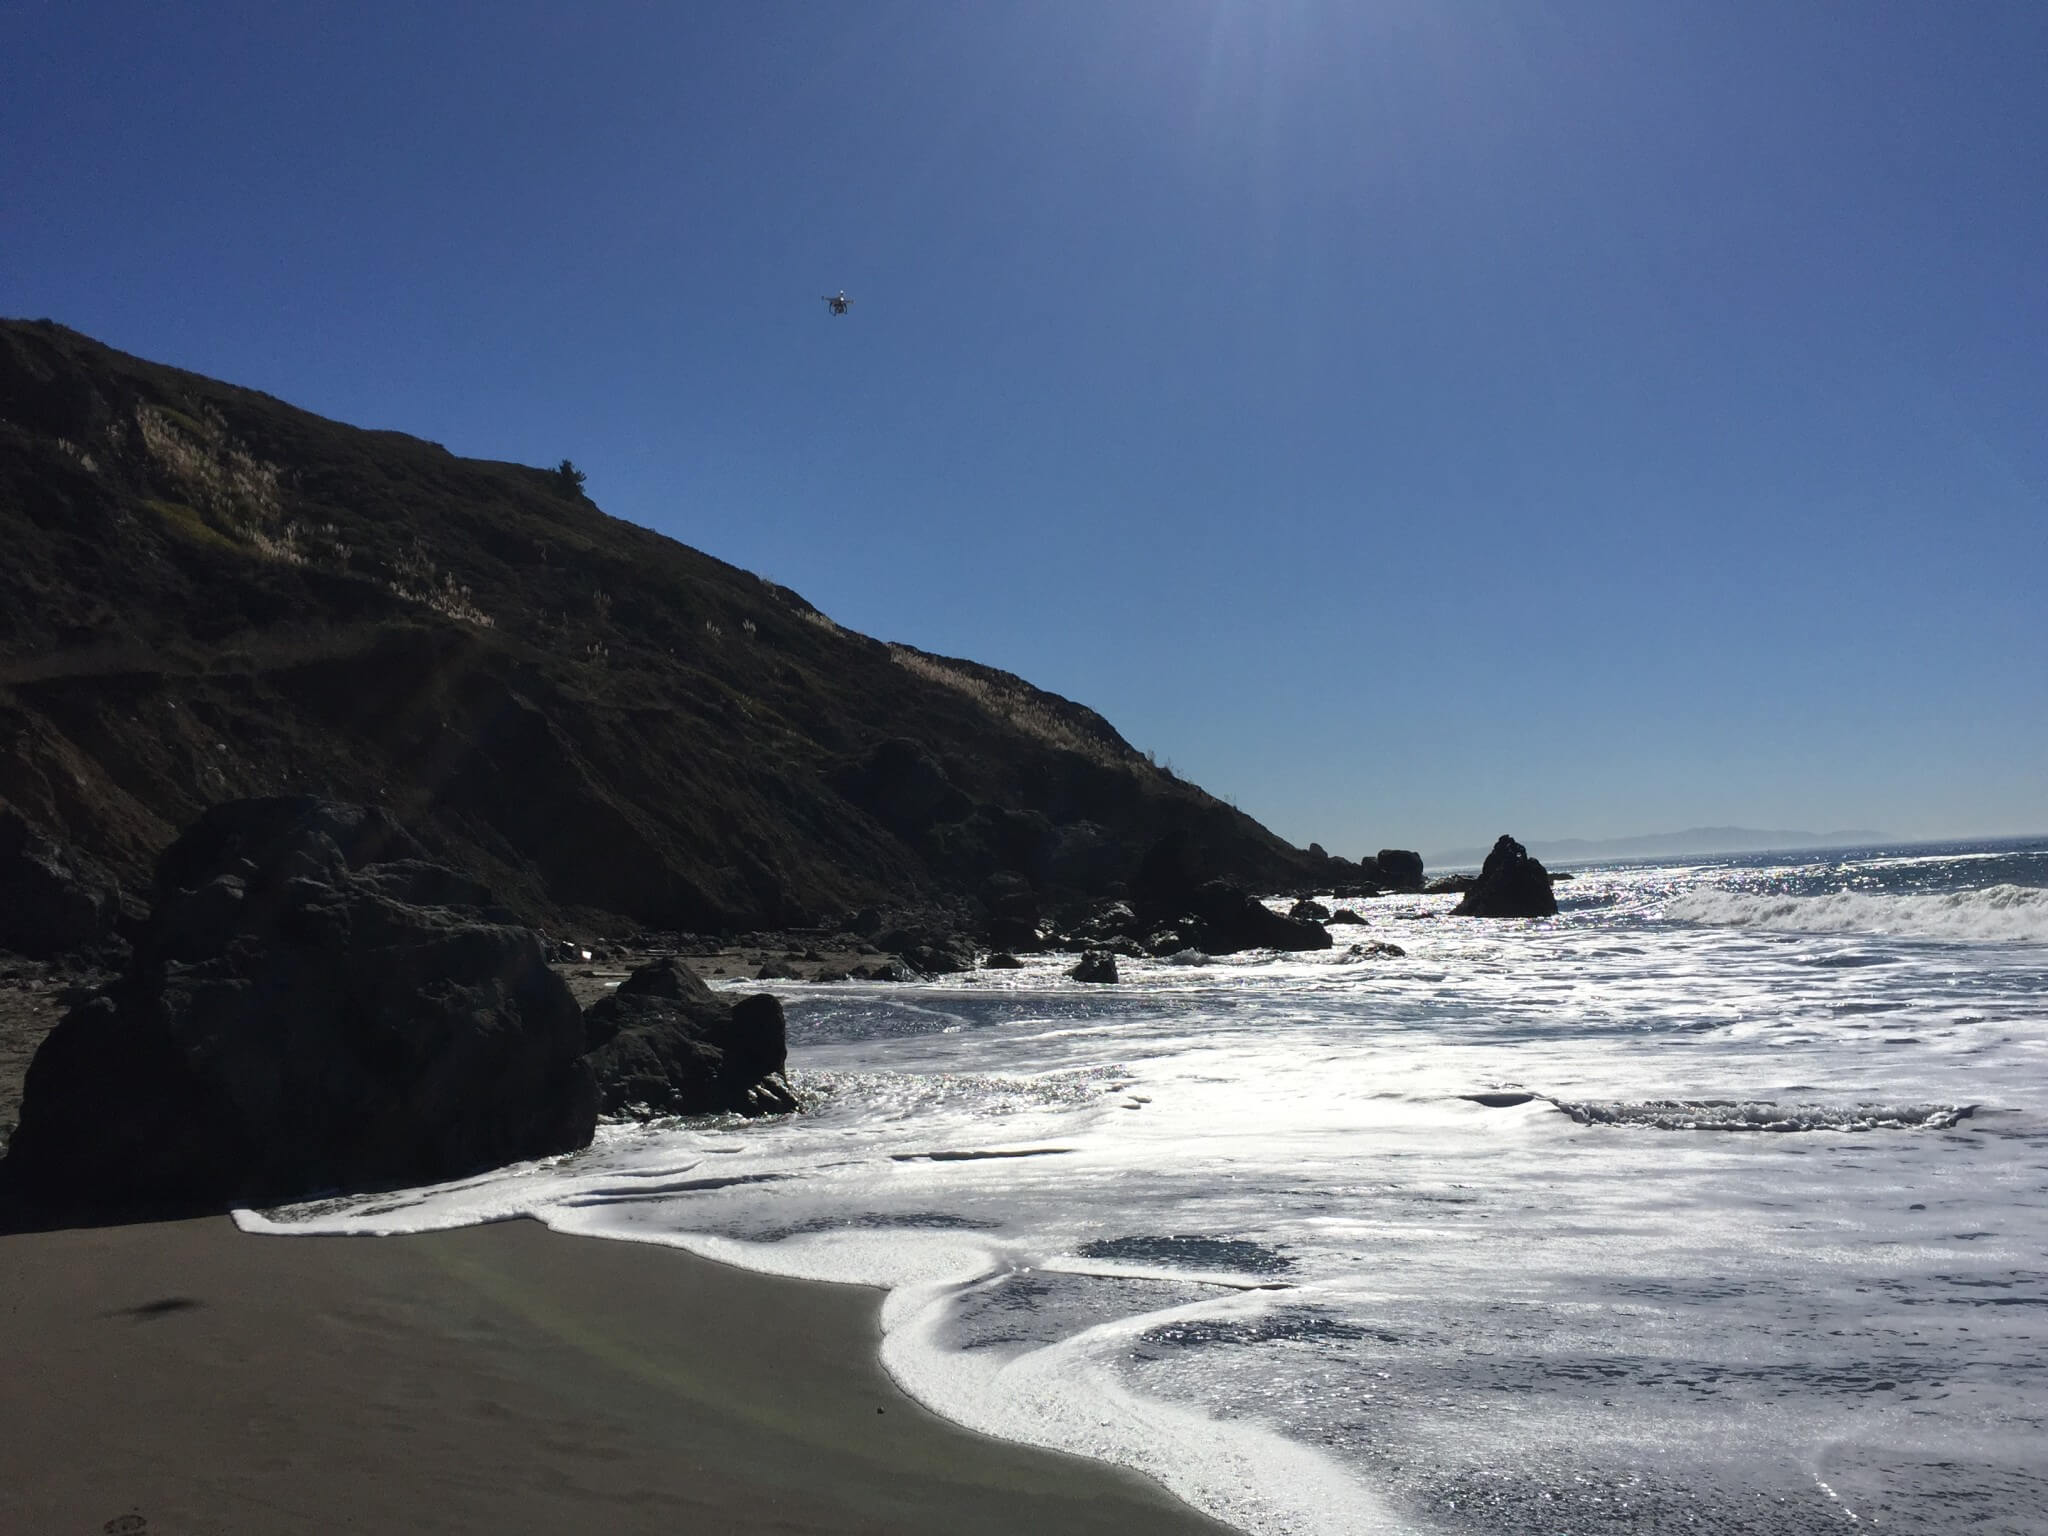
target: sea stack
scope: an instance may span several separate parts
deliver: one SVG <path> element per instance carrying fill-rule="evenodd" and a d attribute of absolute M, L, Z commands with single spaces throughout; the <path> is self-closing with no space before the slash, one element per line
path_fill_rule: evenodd
<path fill-rule="evenodd" d="M 1529 855 L 1523 845 L 1503 833 L 1487 856 L 1480 875 L 1467 891 L 1451 915 L 1505 918 L 1550 917 L 1558 912 L 1549 874 L 1541 863 Z"/>

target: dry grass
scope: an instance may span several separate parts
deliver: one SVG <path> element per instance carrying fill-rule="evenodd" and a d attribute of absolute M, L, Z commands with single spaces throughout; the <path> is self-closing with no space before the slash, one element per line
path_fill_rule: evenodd
<path fill-rule="evenodd" d="M 474 604 L 469 586 L 459 583 L 453 573 L 439 569 L 422 541 L 416 538 L 411 549 L 401 555 L 394 563 L 389 588 L 399 598 L 423 605 L 452 619 L 484 628 L 495 627 L 495 619 Z"/>
<path fill-rule="evenodd" d="M 187 489 L 189 499 L 204 512 L 259 528 L 281 521 L 278 467 L 255 458 L 230 437 L 218 417 L 196 418 L 167 408 L 143 404 L 135 409 L 136 426 L 148 455 Z"/>
<path fill-rule="evenodd" d="M 1057 748 L 1072 751 L 1109 766 L 1130 767 L 1144 763 L 1144 758 L 1118 750 L 1096 737 L 1079 730 L 1047 706 L 1028 685 L 1005 686 L 959 668 L 911 647 L 890 644 L 891 659 L 913 674 L 949 688 L 977 702 L 986 712 L 1024 734 Z"/>
<path fill-rule="evenodd" d="M 273 561 L 292 564 L 307 564 L 297 524 L 284 518 L 279 491 L 279 467 L 255 458 L 230 436 L 218 414 L 208 410 L 199 418 L 168 407 L 144 404 L 135 409 L 135 427 L 147 457 L 175 483 L 183 498 L 149 502 L 172 530 L 198 542 L 218 544 Z M 90 469 L 91 461 L 81 452 L 76 455 Z"/>

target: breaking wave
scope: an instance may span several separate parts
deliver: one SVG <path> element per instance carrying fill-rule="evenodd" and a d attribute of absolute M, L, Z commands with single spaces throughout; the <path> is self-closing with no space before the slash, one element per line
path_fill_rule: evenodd
<path fill-rule="evenodd" d="M 1639 1126 L 1670 1130 L 1789 1132 L 1825 1130 L 1854 1132 L 1897 1129 L 1949 1129 L 1973 1114 L 1975 1105 L 1905 1104 L 1865 1104 L 1834 1106 L 1821 1104 L 1723 1100 L 1618 1102 L 1553 1100 L 1557 1108 L 1579 1123 L 1590 1125 Z"/>
<path fill-rule="evenodd" d="M 1672 897 L 1663 910 L 1666 919 L 1709 926 L 1756 928 L 1792 932 L 1876 933 L 1898 937 L 1953 942 L 2048 943 L 2048 889 L 1999 884 L 1971 890 L 1920 894 L 1891 894 L 1849 891 L 1812 895 L 1763 894 L 1724 890 L 1694 890 Z"/>

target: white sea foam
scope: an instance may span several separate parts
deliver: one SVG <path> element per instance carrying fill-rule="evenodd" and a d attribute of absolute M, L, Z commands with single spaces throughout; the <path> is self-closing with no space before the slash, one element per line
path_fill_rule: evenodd
<path fill-rule="evenodd" d="M 1671 1130 L 1755 1131 L 1774 1132 L 1834 1131 L 1855 1132 L 1913 1129 L 1947 1130 L 1973 1114 L 1975 1106 L 1912 1104 L 1871 1104 L 1841 1105 L 1720 1100 L 1659 1100 L 1644 1102 L 1584 1102 L 1556 1101 L 1556 1107 L 1581 1125 L 1640 1126 Z"/>
<path fill-rule="evenodd" d="M 1890 1526 L 1932 1533 L 2048 1529 L 2048 1483 L 2035 1449 L 2048 1427 L 2048 956 L 2033 944 L 1812 926 L 1836 898 L 1758 895 L 1841 871 L 1749 867 L 1586 872 L 1557 921 L 1506 925 L 1448 917 L 1444 898 L 1382 898 L 1367 914 L 1410 958 L 1362 965 L 1335 954 L 1229 956 L 1205 967 L 1133 960 L 1114 990 L 1072 984 L 1055 961 L 919 986 L 782 987 L 806 1113 L 785 1120 L 604 1127 L 591 1150 L 428 1190 L 344 1199 L 238 1218 L 253 1231 L 409 1232 L 529 1213 L 560 1231 L 671 1244 L 746 1267 L 885 1288 L 883 1363 L 920 1400 L 975 1429 L 1134 1466 L 1247 1532 L 1599 1533 L 1711 1528 L 1799 1536 L 1884 1506 Z M 1919 882 L 1911 892 L 1855 892 L 1881 910 L 1939 909 L 1940 860 L 1849 869 L 1851 879 Z M 2039 892 L 1995 886 L 1955 892 L 1955 911 L 2029 910 Z M 1752 919 L 1774 902 L 1802 914 L 1783 928 Z M 1856 1134 L 1683 1135 L 1713 1128 Z"/>
<path fill-rule="evenodd" d="M 1695 924 L 1812 933 L 1869 933 L 1946 942 L 2005 942 L 2048 943 L 2048 890 L 2004 884 L 1968 890 L 1910 894 L 1852 891 L 1807 895 L 1780 895 L 1721 889 L 1691 890 L 1673 897 L 1663 908 L 1666 918 Z"/>

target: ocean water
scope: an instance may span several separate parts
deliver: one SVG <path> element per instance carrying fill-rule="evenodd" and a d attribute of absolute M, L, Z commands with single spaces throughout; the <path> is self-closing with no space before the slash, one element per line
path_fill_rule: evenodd
<path fill-rule="evenodd" d="M 589 1151 L 433 1189 L 238 1214 L 250 1231 L 396 1233 L 530 1214 L 564 1233 L 666 1243 L 758 1270 L 885 1286 L 883 1363 L 915 1397 L 975 1429 L 1132 1465 L 1245 1532 L 1796 1533 L 1856 1528 L 1985 1536 L 2048 1532 L 2048 841 L 1589 869 L 1560 889 L 1559 917 L 1535 922 L 1450 919 L 1450 897 L 1381 898 L 1324 954 L 1131 964 L 1108 989 L 1065 981 L 1058 960 L 924 985 L 781 986 L 805 1114 L 769 1124 L 699 1121 L 604 1128 Z M 1398 943 L 1405 957 L 1358 958 L 1349 945 Z"/>

